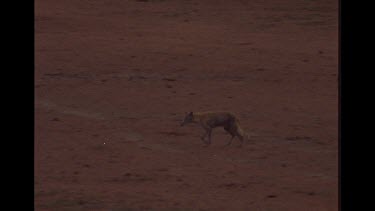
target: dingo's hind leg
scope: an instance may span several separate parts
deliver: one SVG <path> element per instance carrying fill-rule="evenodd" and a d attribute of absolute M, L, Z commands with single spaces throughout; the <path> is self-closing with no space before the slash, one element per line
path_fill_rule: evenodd
<path fill-rule="evenodd" d="M 207 136 L 207 132 L 206 132 L 201 136 L 201 140 L 204 141 L 205 141 L 205 137 Z"/>

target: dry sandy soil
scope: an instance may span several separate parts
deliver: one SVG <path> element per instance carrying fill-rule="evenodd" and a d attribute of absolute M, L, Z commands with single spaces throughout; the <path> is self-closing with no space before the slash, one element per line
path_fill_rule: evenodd
<path fill-rule="evenodd" d="M 290 0 L 286 1 L 264 0 L 81 0 L 65 0 L 57 1 L 35 0 L 35 210 L 101 210 L 114 211 L 137 210 L 234 210 L 287 211 L 304 210 L 321 211 L 338 210 L 338 2 L 331 0 Z M 186 111 L 224 110 L 237 113 L 243 128 L 251 135 L 251 140 L 239 148 L 239 141 L 235 139 L 231 146 L 225 146 L 230 137 L 221 127 L 213 131 L 212 144 L 206 148 L 200 139 L 203 131 L 198 125 L 179 126 Z"/>

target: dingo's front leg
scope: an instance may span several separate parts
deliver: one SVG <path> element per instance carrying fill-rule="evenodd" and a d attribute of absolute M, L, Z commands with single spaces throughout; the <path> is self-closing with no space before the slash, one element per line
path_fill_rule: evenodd
<path fill-rule="evenodd" d="M 205 132 L 201 137 L 201 139 L 204 143 L 205 141 L 205 137 L 207 136 L 207 132 Z"/>
<path fill-rule="evenodd" d="M 229 146 L 232 142 L 232 140 L 233 140 L 235 136 L 232 136 L 228 143 L 225 145 Z"/>
<path fill-rule="evenodd" d="M 205 134 L 201 137 L 202 141 L 206 144 L 210 144 L 211 134 L 211 130 L 209 128 L 205 128 Z M 205 141 L 205 139 L 208 135 L 208 142 Z"/>
<path fill-rule="evenodd" d="M 239 137 L 240 143 L 239 147 L 242 147 L 243 141 L 243 137 Z"/>
<path fill-rule="evenodd" d="M 207 144 L 211 144 L 211 134 L 212 130 L 210 129 L 208 132 L 208 140 Z"/>

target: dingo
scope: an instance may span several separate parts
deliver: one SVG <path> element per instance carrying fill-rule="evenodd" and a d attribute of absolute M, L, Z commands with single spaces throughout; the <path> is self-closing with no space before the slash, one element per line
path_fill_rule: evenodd
<path fill-rule="evenodd" d="M 183 126 L 188 123 L 199 123 L 205 130 L 205 134 L 201 138 L 203 142 L 209 145 L 211 142 L 211 133 L 213 128 L 218 127 L 224 127 L 225 131 L 226 131 L 232 136 L 230 140 L 226 145 L 230 145 L 234 137 L 238 137 L 241 142 L 241 147 L 244 139 L 248 140 L 250 136 L 243 131 L 239 124 L 238 118 L 234 114 L 227 112 L 190 112 L 186 114 L 181 126 Z M 205 141 L 205 139 L 208 135 L 208 142 Z"/>

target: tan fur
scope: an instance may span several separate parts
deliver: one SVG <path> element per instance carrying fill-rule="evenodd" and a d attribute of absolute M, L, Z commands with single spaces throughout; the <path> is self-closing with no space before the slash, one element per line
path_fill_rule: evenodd
<path fill-rule="evenodd" d="M 187 113 L 181 125 L 182 126 L 188 123 L 197 123 L 201 125 L 205 130 L 205 134 L 200 138 L 204 141 L 206 136 L 208 137 L 208 142 L 205 142 L 207 144 L 211 144 L 211 133 L 213 128 L 219 127 L 223 127 L 232 137 L 227 145 L 230 145 L 234 137 L 238 137 L 242 144 L 244 139 L 247 140 L 249 139 L 248 135 L 244 132 L 240 126 L 238 118 L 233 114 L 229 112 L 218 112 L 191 112 Z"/>

